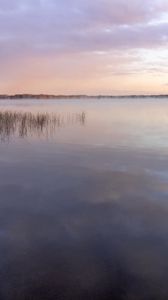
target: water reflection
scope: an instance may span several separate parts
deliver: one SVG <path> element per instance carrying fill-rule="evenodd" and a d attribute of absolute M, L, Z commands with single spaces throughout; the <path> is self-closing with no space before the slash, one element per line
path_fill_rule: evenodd
<path fill-rule="evenodd" d="M 18 136 L 22 138 L 33 135 L 38 136 L 50 137 L 54 135 L 57 128 L 73 125 L 85 126 L 86 116 L 84 112 L 80 113 L 73 113 L 65 115 L 66 114 L 46 113 L 38 113 L 24 112 L 0 111 L 0 137 L 1 141 L 5 141 L 14 135 Z"/>
<path fill-rule="evenodd" d="M 99 172 L 75 168 L 71 170 L 65 167 L 50 167 L 51 176 L 46 179 L 47 168 L 41 163 L 33 176 L 31 167 L 26 167 L 28 174 L 39 179 L 39 187 L 33 178 L 31 187 L 15 184 L 7 184 L 0 187 L 1 199 L 0 221 L 1 227 L 0 235 L 1 247 L 1 299 L 31 299 L 68 300 L 79 299 L 84 300 L 88 299 L 99 300 L 145 300 L 154 299 L 165 300 L 168 293 L 167 281 L 168 255 L 168 249 L 167 236 L 168 232 L 167 205 L 162 185 L 149 176 L 122 172 Z M 17 169 L 17 175 L 24 175 L 23 170 Z M 64 180 L 64 187 L 60 189 L 59 181 Z M 69 187 L 69 180 L 70 173 L 74 177 Z M 158 203 L 158 192 L 160 201 Z"/>
<path fill-rule="evenodd" d="M 14 143 L 0 143 L 0 299 L 5 300 L 88 300 L 168 300 L 168 294 L 168 176 L 168 157 L 163 148 L 167 147 L 168 103 L 141 103 L 97 102 L 91 103 L 86 101 L 80 102 L 61 102 L 5 102 L 0 108 L 0 136 L 2 140 L 13 138 Z M 57 130 L 57 143 L 38 138 L 55 135 Z M 26 141 L 15 137 L 29 137 Z M 124 143 L 127 147 L 121 148 Z"/>

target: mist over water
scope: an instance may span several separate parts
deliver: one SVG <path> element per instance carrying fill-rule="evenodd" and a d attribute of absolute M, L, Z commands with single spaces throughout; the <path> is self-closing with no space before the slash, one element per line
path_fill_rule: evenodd
<path fill-rule="evenodd" d="M 0 269 L 0 299 L 6 300 L 21 299 L 45 299 L 58 300 L 83 299 L 104 300 L 108 299 L 125 300 L 164 300 L 168 298 L 168 170 L 168 101 L 161 99 L 141 99 L 91 100 L 46 100 L 0 101 Z"/>

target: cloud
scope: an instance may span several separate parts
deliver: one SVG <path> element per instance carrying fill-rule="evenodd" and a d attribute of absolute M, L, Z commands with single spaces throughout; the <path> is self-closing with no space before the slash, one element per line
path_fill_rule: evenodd
<path fill-rule="evenodd" d="M 46 62 L 50 58 L 48 65 L 51 66 L 53 59 L 56 66 L 59 62 L 60 56 L 64 55 L 64 62 L 62 59 L 62 70 L 66 70 L 65 78 L 70 59 L 73 63 L 75 55 L 79 64 L 79 74 L 84 67 L 77 59 L 82 55 L 91 53 L 90 57 L 86 63 L 89 68 L 94 55 L 98 56 L 98 53 L 103 53 L 106 66 L 114 64 L 116 51 L 120 58 L 133 51 L 137 51 L 137 57 L 140 50 L 145 49 L 149 50 L 154 50 L 162 48 L 166 49 L 168 40 L 168 24 L 165 17 L 168 12 L 168 5 L 167 0 L 99 0 L 93 1 L 85 0 L 15 0 L 11 1 L 7 0 L 0 0 L 0 64 L 5 73 L 10 75 L 12 66 L 18 63 L 21 65 L 17 68 L 21 70 L 26 61 L 32 61 L 36 59 L 41 62 L 42 68 L 45 72 L 46 66 Z M 120 63 L 118 58 L 117 74 L 123 74 L 128 68 L 123 67 L 122 58 Z M 95 68 L 100 70 L 100 75 L 104 70 L 102 60 L 97 59 L 98 66 Z M 135 54 L 130 61 L 128 63 L 134 65 Z M 131 69 L 129 74 L 135 71 Z M 55 78 L 59 75 L 55 72 Z M 54 76 L 53 71 L 49 72 Z"/>

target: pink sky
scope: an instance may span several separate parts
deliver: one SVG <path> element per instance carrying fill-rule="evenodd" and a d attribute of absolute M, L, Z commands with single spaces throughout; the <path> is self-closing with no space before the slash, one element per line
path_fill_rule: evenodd
<path fill-rule="evenodd" d="M 168 93 L 168 14 L 168 0 L 162 0 L 74 0 L 0 0 L 0 93 L 20 93 L 24 92 L 37 93 L 72 94 L 129 94 Z"/>

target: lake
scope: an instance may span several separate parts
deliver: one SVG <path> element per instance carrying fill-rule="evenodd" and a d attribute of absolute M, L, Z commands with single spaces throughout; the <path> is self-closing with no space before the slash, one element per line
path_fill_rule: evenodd
<path fill-rule="evenodd" d="M 0 300 L 41 300 L 45 299 L 58 300 L 163 300 L 168 299 L 168 126 L 168 99 L 143 98 L 135 99 L 120 99 L 32 100 L 0 100 Z"/>

